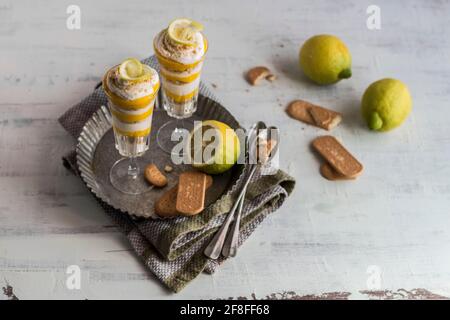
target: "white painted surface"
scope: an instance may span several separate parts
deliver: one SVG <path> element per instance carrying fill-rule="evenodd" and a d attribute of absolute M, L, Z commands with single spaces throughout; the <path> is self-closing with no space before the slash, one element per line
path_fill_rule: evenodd
<path fill-rule="evenodd" d="M 450 296 L 450 64 L 450 40 L 448 36 L 450 5 L 449 1 L 377 1 L 381 8 L 382 30 L 372 32 L 366 28 L 366 9 L 373 1 L 277 1 L 199 1 L 14 1 L 0 0 L 0 288 L 8 281 L 19 298 L 220 298 L 255 295 L 260 298 L 274 292 L 295 291 L 300 294 L 346 291 L 354 293 L 367 289 L 367 267 L 375 265 L 382 269 L 381 289 L 423 288 Z M 129 56 L 145 57 L 152 54 L 152 37 L 173 18 L 186 15 L 204 22 L 210 45 L 202 79 L 217 86 L 215 93 L 246 127 L 256 120 L 264 120 L 282 129 L 281 164 L 298 182 L 295 192 L 282 209 L 261 226 L 241 250 L 238 257 L 227 262 L 215 276 L 202 275 L 177 296 L 169 293 L 146 270 L 130 250 L 127 240 L 112 224 L 79 180 L 62 167 L 60 158 L 74 142 L 57 123 L 57 117 L 90 92 L 108 67 Z M 318 173 L 319 162 L 307 147 L 312 138 L 324 132 L 289 119 L 283 111 L 289 101 L 300 97 L 344 112 L 344 123 L 333 132 L 365 165 L 364 175 L 355 182 L 332 183 L 325 180 Z M 300 43 L 317 33 L 334 33 L 346 41 L 353 55 L 354 77 L 331 87 L 318 87 L 304 80 L 297 66 L 297 55 Z M 409 85 L 414 99 L 413 113 L 401 128 L 385 135 L 367 131 L 359 114 L 359 100 L 364 90 L 371 82 L 387 76 L 399 78 Z M 268 65 L 279 77 L 276 82 L 253 88 L 243 80 L 242 72 L 255 65 Z M 65 286 L 65 267 L 77 263 L 82 269 L 82 290 L 69 291 Z M 81 31 L 66 30 L 66 9 L 69 4 L 79 4 L 82 14 Z"/>

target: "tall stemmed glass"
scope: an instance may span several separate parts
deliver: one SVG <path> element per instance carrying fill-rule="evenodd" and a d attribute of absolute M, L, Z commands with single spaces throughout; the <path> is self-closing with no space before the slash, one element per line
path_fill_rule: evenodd
<path fill-rule="evenodd" d="M 136 195 L 147 191 L 152 188 L 145 180 L 141 170 L 146 165 L 141 157 L 149 148 L 153 111 L 160 84 L 158 73 L 147 65 L 142 64 L 137 60 L 133 58 L 125 61 L 107 71 L 102 82 L 104 90 L 108 98 L 108 106 L 111 111 L 116 149 L 123 158 L 115 162 L 110 171 L 110 182 L 118 190 L 126 194 Z"/>
<path fill-rule="evenodd" d="M 203 26 L 197 22 L 187 19 L 177 19 L 170 23 L 169 27 L 161 31 L 154 39 L 154 48 L 160 67 L 160 72 L 162 84 L 161 97 L 163 106 L 169 116 L 175 119 L 169 121 L 159 128 L 157 135 L 157 142 L 161 149 L 169 153 L 171 153 L 175 145 L 179 143 L 178 139 L 182 137 L 193 129 L 194 123 L 193 115 L 196 110 L 202 66 L 208 45 L 206 38 L 201 32 L 203 30 Z"/>

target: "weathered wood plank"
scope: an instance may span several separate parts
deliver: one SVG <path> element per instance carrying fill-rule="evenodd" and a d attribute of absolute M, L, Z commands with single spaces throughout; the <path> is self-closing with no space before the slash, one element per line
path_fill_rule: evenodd
<path fill-rule="evenodd" d="M 73 141 L 57 123 L 57 117 L 91 91 L 107 67 L 128 56 L 146 57 L 152 53 L 152 37 L 176 15 L 193 17 L 203 22 L 211 44 L 203 76 L 227 107 L 246 127 L 256 120 L 264 120 L 281 128 L 280 165 L 298 180 L 297 189 L 284 207 L 255 233 L 236 258 L 228 262 L 213 277 L 203 275 L 177 296 L 181 298 L 276 297 L 282 298 L 327 297 L 343 298 L 414 297 L 450 296 L 449 244 L 450 206 L 450 129 L 449 125 L 450 67 L 446 62 L 450 53 L 450 39 L 444 31 L 448 29 L 450 6 L 449 1 L 378 1 L 382 14 L 382 30 L 370 31 L 365 27 L 367 3 L 354 0 L 309 2 L 290 0 L 274 4 L 270 0 L 213 2 L 195 1 L 77 1 L 82 11 L 82 28 L 78 31 L 66 30 L 66 4 L 59 1 L 20 2 L 9 0 L 0 5 L 0 58 L 2 70 L 0 87 L 0 287 L 20 298 L 173 298 L 145 269 L 131 251 L 126 240 L 111 223 L 79 180 L 61 167 L 60 156 L 71 148 Z M 365 173 L 357 182 L 329 183 L 318 175 L 319 161 L 309 150 L 308 142 L 323 131 L 307 127 L 287 117 L 283 110 L 290 101 L 301 97 L 344 113 L 344 123 L 333 132 L 365 165 Z M 333 33 L 342 37 L 353 53 L 354 74 L 352 79 L 331 87 L 318 87 L 305 80 L 296 65 L 299 45 L 310 36 L 318 33 Z M 364 89 L 373 81 L 388 76 L 400 78 L 410 86 L 414 101 L 413 113 L 401 128 L 388 134 L 375 134 L 366 130 L 359 113 L 359 102 Z M 278 81 L 253 88 L 241 76 L 250 67 L 261 64 L 270 67 L 278 76 Z M 65 286 L 66 267 L 77 263 L 83 271 L 82 290 L 69 291 Z M 376 266 L 382 271 L 380 288 L 368 288 L 369 266 Z"/>

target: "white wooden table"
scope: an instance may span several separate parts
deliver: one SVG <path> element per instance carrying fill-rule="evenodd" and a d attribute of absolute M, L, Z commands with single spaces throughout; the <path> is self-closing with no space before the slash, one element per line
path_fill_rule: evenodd
<path fill-rule="evenodd" d="M 427 297 L 450 296 L 450 56 L 450 3 L 446 1 L 277 1 L 222 1 L 98 1 L 76 0 L 71 2 L 81 8 L 81 30 L 68 30 L 66 25 L 68 1 L 24 1 L 0 0 L 0 289 L 0 297 L 68 299 L 226 298 L 230 297 L 331 298 Z M 105 215 L 81 181 L 61 166 L 61 156 L 73 146 L 74 140 L 57 124 L 57 117 L 91 91 L 107 67 L 129 56 L 145 57 L 152 54 L 152 37 L 172 19 L 179 16 L 188 16 L 204 22 L 210 45 L 203 78 L 245 127 L 259 119 L 281 127 L 281 166 L 297 179 L 297 187 L 284 206 L 260 227 L 233 260 L 229 260 L 215 276 L 202 275 L 178 295 L 171 294 L 159 284 L 134 255 L 126 239 Z M 309 142 L 324 131 L 303 125 L 287 117 L 283 108 L 298 97 L 344 112 L 344 123 L 332 132 L 366 165 L 364 175 L 355 182 L 329 182 L 318 175 L 319 162 L 309 149 Z M 304 79 L 297 65 L 298 48 L 308 37 L 320 33 L 330 33 L 340 36 L 352 51 L 354 76 L 332 87 L 317 87 Z M 376 134 L 366 129 L 359 112 L 359 101 L 364 90 L 370 83 L 384 77 L 399 78 L 409 85 L 414 101 L 413 112 L 401 128 L 386 134 Z M 243 72 L 254 65 L 267 65 L 278 75 L 278 81 L 251 88 L 243 79 Z M 79 264 L 82 273 L 80 291 L 66 288 L 66 267 Z M 371 3 L 381 7 L 381 30 L 368 30 L 366 9 Z"/>

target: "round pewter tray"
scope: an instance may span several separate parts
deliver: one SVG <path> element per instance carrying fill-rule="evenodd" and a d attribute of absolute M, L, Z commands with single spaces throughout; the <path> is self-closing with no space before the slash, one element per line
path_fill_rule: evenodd
<path fill-rule="evenodd" d="M 163 109 L 155 109 L 152 122 L 152 130 L 149 150 L 142 157 L 146 163 L 155 163 L 161 171 L 167 165 L 173 166 L 174 171 L 165 174 L 168 179 L 168 185 L 162 189 L 152 188 L 148 192 L 138 195 L 127 195 L 114 188 L 110 182 L 109 177 L 110 168 L 121 157 L 115 147 L 111 116 L 108 108 L 102 106 L 86 123 L 81 132 L 76 149 L 78 166 L 83 180 L 91 191 L 99 198 L 116 209 L 135 217 L 154 218 L 159 218 L 154 212 L 154 203 L 165 192 L 178 183 L 178 174 L 184 171 L 194 169 L 189 165 L 173 165 L 170 156 L 161 150 L 156 141 L 156 133 L 162 124 L 172 120 Z M 200 95 L 196 112 L 194 118 L 202 120 L 216 120 L 224 122 L 234 129 L 241 128 L 236 120 L 223 106 L 211 99 Z M 216 201 L 233 187 L 244 172 L 243 165 L 235 165 L 232 169 L 220 175 L 215 175 L 213 184 L 207 191 L 205 202 L 205 208 Z"/>

